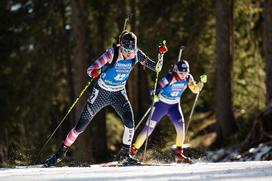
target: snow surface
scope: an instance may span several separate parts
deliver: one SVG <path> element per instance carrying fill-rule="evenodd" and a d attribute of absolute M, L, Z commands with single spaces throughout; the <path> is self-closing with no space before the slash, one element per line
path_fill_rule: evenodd
<path fill-rule="evenodd" d="M 232 162 L 210 163 L 205 163 L 203 162 L 190 165 L 186 164 L 173 164 L 162 166 L 140 166 L 118 167 L 100 167 L 96 165 L 89 167 L 67 167 L 45 168 L 4 168 L 0 169 L 0 181 L 14 181 L 18 180 L 23 181 L 33 181 L 31 180 L 40 181 L 72 181 L 70 180 L 82 181 L 97 180 L 95 181 L 108 180 L 127 180 L 132 181 L 139 180 L 154 180 L 158 181 L 165 180 L 194 180 L 192 181 L 205 180 L 213 181 L 222 180 L 226 181 L 233 180 L 237 180 L 241 181 L 246 180 L 255 180 L 259 181 L 263 180 L 272 181 L 272 161 L 250 161 L 246 162 Z"/>

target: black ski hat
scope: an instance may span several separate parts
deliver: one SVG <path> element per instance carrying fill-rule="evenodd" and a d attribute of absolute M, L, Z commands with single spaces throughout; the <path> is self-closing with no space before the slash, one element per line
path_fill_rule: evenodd
<path fill-rule="evenodd" d="M 135 34 L 131 32 L 127 32 L 127 31 L 123 33 L 122 33 L 120 38 L 120 42 L 121 46 L 122 46 L 127 49 L 134 50 L 136 49 L 137 45 L 137 38 Z"/>
<path fill-rule="evenodd" d="M 189 63 L 185 60 L 181 60 L 183 61 L 179 61 L 176 65 L 176 67 L 177 71 L 182 72 L 189 72 Z"/>

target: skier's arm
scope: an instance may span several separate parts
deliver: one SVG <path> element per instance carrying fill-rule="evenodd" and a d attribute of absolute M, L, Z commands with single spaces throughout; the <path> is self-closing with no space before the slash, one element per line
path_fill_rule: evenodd
<path fill-rule="evenodd" d="M 153 71 L 156 71 L 156 67 L 157 63 L 151 59 L 146 55 L 145 54 L 144 52 L 139 49 L 138 48 L 137 54 L 138 60 L 143 66 L 148 68 Z"/>
<path fill-rule="evenodd" d="M 161 89 L 168 85 L 171 81 L 173 77 L 172 73 L 170 72 L 168 72 L 168 74 L 162 78 L 161 79 L 158 83 L 156 89 L 156 96 L 161 90 Z"/>
<path fill-rule="evenodd" d="M 105 64 L 110 63 L 111 63 L 112 60 L 114 55 L 114 49 L 112 48 L 110 48 L 97 59 L 95 61 L 89 68 L 88 66 L 87 73 L 90 77 L 97 77 L 99 74 L 99 72 L 102 66 L 103 67 Z"/>
<path fill-rule="evenodd" d="M 187 79 L 188 81 L 188 86 L 191 91 L 195 94 L 199 93 L 202 89 L 203 87 L 203 83 L 201 81 L 197 83 L 195 82 L 193 77 L 190 73 Z"/>

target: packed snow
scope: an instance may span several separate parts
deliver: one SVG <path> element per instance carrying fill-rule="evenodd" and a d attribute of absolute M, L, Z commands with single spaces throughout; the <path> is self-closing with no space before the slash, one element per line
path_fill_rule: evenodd
<path fill-rule="evenodd" d="M 246 151 L 242 153 L 240 152 L 240 148 L 235 147 L 226 149 L 220 149 L 216 151 L 209 151 L 205 159 L 215 162 L 237 161 L 259 161 L 272 160 L 272 142 L 267 142 L 269 143 L 262 143 L 255 147 L 253 147 Z"/>
<path fill-rule="evenodd" d="M 14 181 L 18 180 L 23 181 L 33 181 L 31 180 L 40 181 L 70 181 L 74 180 L 79 181 L 85 181 L 94 180 L 98 181 L 105 180 L 127 180 L 132 181 L 139 180 L 154 180 L 158 181 L 171 180 L 191 180 L 195 181 L 200 180 L 222 180 L 226 181 L 231 180 L 237 180 L 242 181 L 256 180 L 260 181 L 263 180 L 272 181 L 272 161 L 249 161 L 245 162 L 231 162 L 211 163 L 199 162 L 191 165 L 185 164 L 170 164 L 163 166 L 139 166 L 117 167 L 101 167 L 97 165 L 89 167 L 66 167 L 44 168 L 4 168 L 0 169 L 0 181 Z"/>

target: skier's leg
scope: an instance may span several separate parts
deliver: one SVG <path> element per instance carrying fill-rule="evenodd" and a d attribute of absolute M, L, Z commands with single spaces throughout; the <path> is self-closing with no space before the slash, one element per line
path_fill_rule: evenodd
<path fill-rule="evenodd" d="M 112 98 L 112 106 L 118 114 L 122 119 L 124 123 L 123 143 L 123 146 L 120 151 L 117 155 L 115 159 L 121 161 L 125 165 L 135 165 L 139 164 L 139 161 L 131 156 L 131 154 L 130 149 L 133 138 L 134 132 L 134 118 L 132 109 L 131 105 L 129 101 L 125 90 L 121 91 L 118 91 Z"/>
<path fill-rule="evenodd" d="M 185 130 L 184 117 L 181 109 L 180 104 L 174 104 L 169 110 L 168 115 L 174 126 L 177 134 L 176 139 L 176 149 L 177 147 L 176 154 L 176 160 L 179 164 L 181 162 L 188 163 L 192 163 L 192 160 L 188 157 L 184 156 L 183 153 L 182 147 L 184 143 L 185 135 Z"/>
<path fill-rule="evenodd" d="M 184 117 L 181 108 L 179 104 L 174 104 L 169 110 L 168 114 L 167 114 L 172 122 L 175 128 L 177 136 L 176 137 L 176 146 L 181 148 L 184 143 L 185 135 L 185 130 Z"/>
<path fill-rule="evenodd" d="M 104 91 L 98 87 L 99 88 L 94 88 L 92 94 L 88 99 L 86 104 L 81 113 L 80 118 L 75 127 L 71 129 L 66 138 L 64 141 L 64 145 L 68 147 L 70 147 L 76 140 L 80 133 L 81 134 L 85 130 L 90 123 L 93 118 L 101 109 L 109 104 L 109 101 L 106 100 L 109 100 L 105 97 L 109 97 L 108 92 Z"/>
<path fill-rule="evenodd" d="M 66 137 L 66 138 L 58 151 L 58 152 L 53 155 L 50 156 L 44 163 L 44 167 L 49 167 L 54 165 L 62 160 L 67 152 L 69 148 L 76 140 L 80 133 L 82 133 L 86 128 L 94 116 L 97 112 L 108 104 L 109 104 L 104 97 L 105 97 L 109 96 L 107 95 L 108 93 L 104 91 L 98 87 L 99 88 L 94 88 L 93 91 L 92 95 L 88 98 L 87 102 L 82 112 L 79 120 L 75 127 L 71 129 L 71 130 Z"/>
<path fill-rule="evenodd" d="M 154 107 L 151 113 L 151 118 L 150 123 L 148 128 L 148 121 L 147 121 L 145 126 L 140 133 L 137 138 L 134 144 L 133 145 L 134 149 L 139 149 L 143 144 L 146 138 L 147 130 L 148 132 L 148 136 L 150 136 L 154 130 L 157 124 L 161 119 L 167 112 L 168 108 L 168 105 L 160 101 L 156 103 L 155 103 Z"/>
<path fill-rule="evenodd" d="M 121 118 L 124 124 L 123 143 L 125 145 L 126 145 L 130 146 L 134 135 L 134 118 L 133 111 L 131 105 L 129 101 L 125 90 L 120 91 L 116 92 L 112 98 L 112 106 Z"/>

